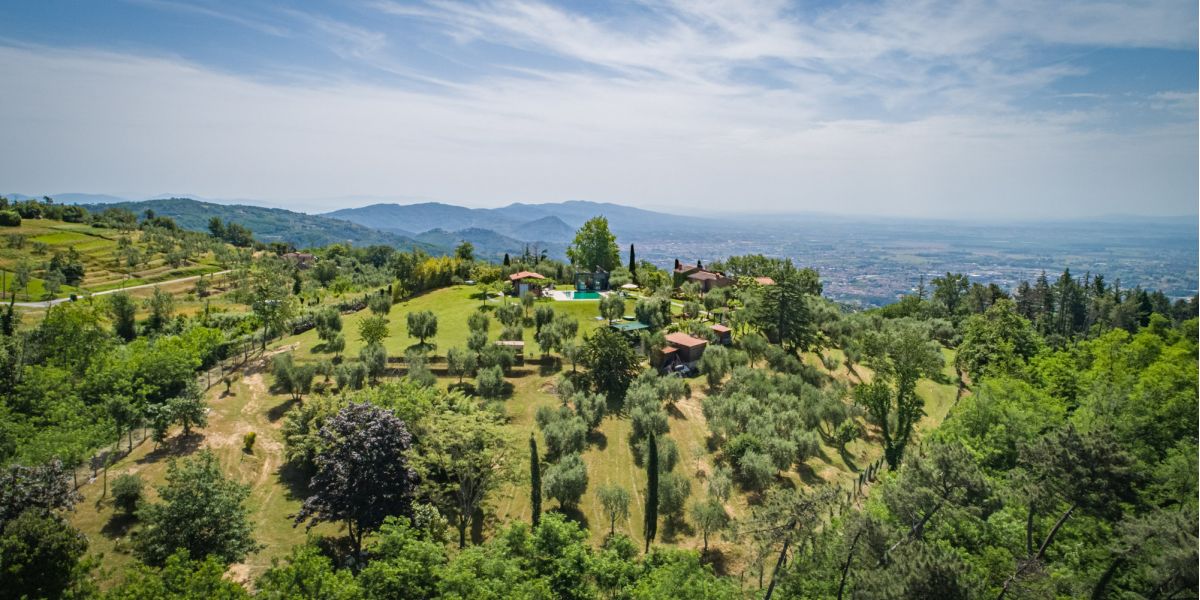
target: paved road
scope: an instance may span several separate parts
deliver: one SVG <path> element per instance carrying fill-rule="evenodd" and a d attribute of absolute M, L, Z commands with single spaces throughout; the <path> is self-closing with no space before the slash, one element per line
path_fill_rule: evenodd
<path fill-rule="evenodd" d="M 203 276 L 197 275 L 171 280 L 153 283 L 141 284 L 139 285 L 96 292 L 90 296 L 97 296 L 120 292 L 165 285 L 196 280 Z M 33 302 L 18 302 L 14 303 L 16 307 L 31 308 L 45 308 L 70 301 L 70 297 L 65 297 L 45 301 Z M 231 270 L 226 270 L 203 275 L 208 277 L 225 274 L 231 272 Z M 82 294 L 78 297 L 85 297 Z"/>

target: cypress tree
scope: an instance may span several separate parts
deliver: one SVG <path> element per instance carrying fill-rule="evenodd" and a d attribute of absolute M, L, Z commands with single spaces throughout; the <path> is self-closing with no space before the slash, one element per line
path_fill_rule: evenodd
<path fill-rule="evenodd" d="M 530 435 L 530 460 L 531 482 L 531 500 L 532 526 L 537 527 L 539 523 L 541 510 L 541 489 L 540 466 L 539 456 L 535 438 L 533 434 Z"/>
<path fill-rule="evenodd" d="M 629 253 L 629 262 L 628 269 L 635 284 L 637 280 L 636 271 L 636 266 L 635 257 L 636 257 L 634 244 L 631 243 Z"/>
<path fill-rule="evenodd" d="M 504 255 L 503 264 L 505 266 L 509 266 L 511 265 L 509 253 L 505 253 Z"/>
<path fill-rule="evenodd" d="M 659 464 L 655 433 L 650 432 L 648 441 L 647 474 L 648 472 L 644 527 L 645 545 L 645 552 L 648 552 L 651 542 L 654 538 L 657 530 L 658 510 Z"/>

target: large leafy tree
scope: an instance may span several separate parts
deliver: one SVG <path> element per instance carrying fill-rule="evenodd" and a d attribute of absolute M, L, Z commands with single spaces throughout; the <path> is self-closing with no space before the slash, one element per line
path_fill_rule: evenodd
<path fill-rule="evenodd" d="M 136 566 L 129 570 L 124 581 L 105 595 L 106 600 L 157 600 L 167 598 L 179 599 L 232 600 L 248 600 L 251 595 L 239 584 L 224 577 L 226 566 L 216 557 L 211 555 L 203 560 L 190 560 L 187 551 L 180 550 L 166 559 L 161 569 L 144 566 Z"/>
<path fill-rule="evenodd" d="M 361 557 L 362 541 L 367 532 L 377 529 L 387 516 L 410 516 L 416 476 L 409 459 L 412 438 L 407 425 L 392 412 L 366 403 L 351 403 L 328 419 L 320 431 L 321 448 L 314 458 L 316 472 L 309 484 L 314 493 L 306 499 L 296 518 L 297 523 L 308 521 L 309 528 L 321 522 L 343 522 L 356 555 Z"/>
<path fill-rule="evenodd" d="M 275 562 L 256 582 L 258 596 L 275 600 L 354 600 L 362 597 L 359 586 L 348 570 L 334 570 L 332 562 L 313 545 L 297 546 L 283 562 Z"/>
<path fill-rule="evenodd" d="M 4 584 L 0 589 L 0 598 L 62 598 L 72 587 L 78 592 L 87 572 L 87 564 L 80 562 L 88 546 L 86 537 L 58 515 L 31 508 L 6 524 L 0 534 L 0 571 Z"/>
<path fill-rule="evenodd" d="M 0 529 L 27 510 L 32 509 L 45 513 L 72 508 L 81 498 L 68 481 L 67 471 L 62 462 L 56 459 L 39 466 L 29 467 L 14 465 L 0 470 Z"/>
<path fill-rule="evenodd" d="M 510 449 L 505 433 L 493 414 L 469 408 L 463 411 L 442 411 L 434 414 L 427 424 L 427 433 L 422 437 L 421 451 L 416 462 L 429 496 L 436 499 L 439 506 L 451 519 L 458 530 L 460 549 L 466 546 L 466 533 L 489 494 L 510 477 Z"/>
<path fill-rule="evenodd" d="M 855 387 L 855 401 L 867 410 L 875 424 L 879 426 L 887 462 L 892 469 L 898 468 L 916 423 L 924 413 L 924 401 L 917 393 L 917 384 L 920 378 L 936 376 L 944 363 L 938 344 L 932 341 L 924 324 L 906 320 L 897 320 L 876 331 L 868 332 L 865 346 L 868 357 L 867 364 L 875 370 L 876 378 L 873 382 Z"/>
<path fill-rule="evenodd" d="M 623 402 L 626 391 L 639 370 L 639 359 L 627 340 L 619 333 L 607 328 L 596 329 L 587 339 L 584 348 L 584 358 L 582 362 L 590 369 L 589 376 L 592 384 L 596 391 L 605 395 L 611 405 L 618 406 Z"/>
<path fill-rule="evenodd" d="M 195 557 L 213 556 L 225 564 L 237 562 L 257 548 L 245 501 L 249 494 L 248 487 L 225 478 L 221 472 L 219 461 L 214 454 L 206 450 L 192 458 L 181 461 L 172 460 L 168 466 L 165 485 L 159 488 L 160 501 L 142 506 L 137 513 L 143 525 L 135 537 L 135 551 L 146 564 L 162 566 L 175 551 L 183 550 Z"/>
<path fill-rule="evenodd" d="M 616 243 L 616 236 L 610 232 L 607 218 L 600 216 L 591 218 L 578 230 L 572 243 L 567 250 L 568 257 L 574 265 L 582 269 L 589 270 L 596 268 L 610 271 L 616 268 L 620 263 L 619 249 Z"/>
<path fill-rule="evenodd" d="M 811 269 L 796 270 L 788 260 L 778 274 L 775 285 L 762 287 L 758 292 L 758 297 L 753 307 L 752 316 L 753 323 L 766 334 L 771 341 L 777 343 L 794 352 L 807 351 L 819 342 L 818 324 L 812 313 L 811 303 L 822 291 L 817 272 Z"/>
<path fill-rule="evenodd" d="M 437 316 L 431 311 L 417 311 L 408 313 L 406 320 L 407 330 L 410 337 L 418 338 L 422 347 L 425 347 L 425 339 L 436 336 L 438 328 L 438 323 Z"/>
<path fill-rule="evenodd" d="M 1017 312 L 1015 304 L 1009 300 L 1000 300 L 991 306 L 981 315 L 973 315 L 966 320 L 963 326 L 963 339 L 959 346 L 956 361 L 976 379 L 991 375 L 1019 375 L 1025 364 L 1038 350 L 1038 344 L 1032 325 Z"/>

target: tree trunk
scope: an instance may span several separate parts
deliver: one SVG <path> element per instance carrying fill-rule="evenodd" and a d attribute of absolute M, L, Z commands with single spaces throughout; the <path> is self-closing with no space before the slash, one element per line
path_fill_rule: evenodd
<path fill-rule="evenodd" d="M 464 549 L 466 544 L 466 535 L 467 521 L 464 519 L 459 519 L 458 527 L 459 537 L 459 550 Z"/>
<path fill-rule="evenodd" d="M 864 530 L 860 528 L 853 538 L 845 561 L 843 565 L 838 590 L 837 599 L 842 600 L 845 586 L 853 557 L 853 553 Z"/>
<path fill-rule="evenodd" d="M 1071 516 L 1077 505 L 1072 505 L 1059 519 L 1055 524 L 1041 545 L 1035 557 L 1039 560 L 1043 558 L 1050 544 L 1060 529 Z"/>
<path fill-rule="evenodd" d="M 1091 596 L 1092 600 L 1102 600 L 1105 596 L 1107 587 L 1124 561 L 1124 556 L 1117 556 L 1110 564 L 1095 585 Z"/>
<path fill-rule="evenodd" d="M 763 600 L 770 600 L 777 582 L 778 574 L 785 565 L 786 559 L 786 554 L 791 541 L 789 534 L 785 539 L 778 558 L 776 566 L 774 570 L 765 595 Z M 795 527 L 795 521 L 788 526 L 789 531 Z"/>

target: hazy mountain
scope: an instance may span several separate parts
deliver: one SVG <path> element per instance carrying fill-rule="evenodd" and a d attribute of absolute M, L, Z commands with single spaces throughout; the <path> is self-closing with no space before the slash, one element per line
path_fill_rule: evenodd
<path fill-rule="evenodd" d="M 505 219 L 499 223 L 495 216 L 480 210 L 439 203 L 421 203 L 408 205 L 386 204 L 378 204 L 357 208 L 343 209 L 327 213 L 326 216 L 380 229 L 397 229 L 419 233 L 437 229 L 448 231 L 455 231 L 473 228 L 483 228 L 497 230 L 517 224 Z"/>
<path fill-rule="evenodd" d="M 721 224 L 716 220 L 667 214 L 614 204 L 583 201 L 567 201 L 559 203 L 531 204 L 516 203 L 497 209 L 473 209 L 439 203 L 424 203 L 407 205 L 391 204 L 377 204 L 359 208 L 343 209 L 329 213 L 328 216 L 378 228 L 395 228 L 418 233 L 438 228 L 451 231 L 473 228 L 490 229 L 516 239 L 526 240 L 543 239 L 554 241 L 569 241 L 575 229 L 594 216 L 605 216 L 618 236 L 677 230 L 681 227 L 696 229 L 716 229 Z"/>
<path fill-rule="evenodd" d="M 49 195 L 55 202 L 61 204 L 102 204 L 131 201 L 129 199 L 106 194 L 76 193 L 63 193 Z M 21 201 L 32 199 L 42 200 L 42 196 L 33 196 L 17 193 L 1 194 L 10 200 Z"/>
<path fill-rule="evenodd" d="M 527 247 L 540 250 L 545 249 L 549 255 L 559 258 L 565 256 L 566 244 L 561 242 L 527 241 L 504 235 L 489 229 L 469 228 L 452 232 L 441 229 L 435 229 L 420 233 L 415 237 L 419 241 L 436 246 L 447 248 L 454 248 L 464 241 L 470 242 L 474 247 L 476 257 L 497 261 L 506 253 L 514 255 L 519 254 Z"/>
<path fill-rule="evenodd" d="M 577 227 L 572 227 L 556 216 L 545 216 L 516 226 L 510 233 L 513 238 L 525 240 L 537 240 L 551 242 L 570 242 L 574 237 Z"/>
<path fill-rule="evenodd" d="M 267 242 L 286 241 L 299 247 L 320 246 L 335 243 L 347 243 L 356 246 L 384 244 L 407 249 L 416 246 L 433 253 L 443 253 L 449 249 L 411 238 L 320 215 L 312 215 L 281 209 L 242 205 L 215 204 L 184 198 L 172 198 L 133 202 L 122 202 L 89 205 L 89 210 L 98 212 L 110 207 L 126 208 L 139 214 L 151 208 L 155 213 L 173 218 L 180 226 L 191 230 L 206 231 L 210 219 L 215 216 L 238 223 L 251 229 L 257 239 Z"/>

